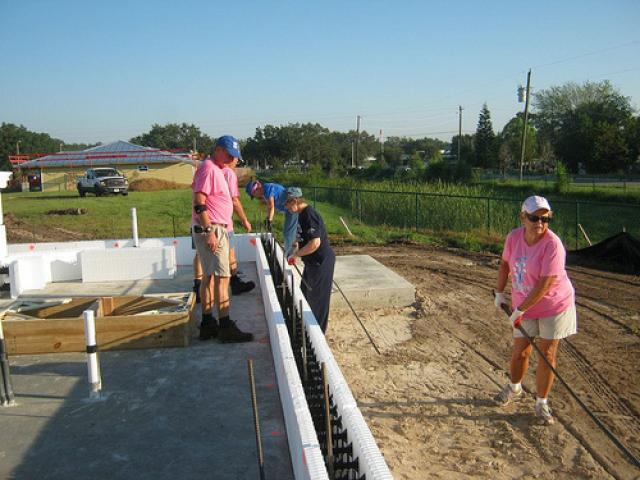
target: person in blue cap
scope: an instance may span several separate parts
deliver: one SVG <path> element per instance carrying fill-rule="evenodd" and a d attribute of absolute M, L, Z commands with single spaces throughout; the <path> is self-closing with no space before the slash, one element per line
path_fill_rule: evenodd
<path fill-rule="evenodd" d="M 272 223 L 276 210 L 285 214 L 283 231 L 284 239 L 284 248 L 287 255 L 291 253 L 295 240 L 298 221 L 298 214 L 291 212 L 285 208 L 286 195 L 286 191 L 285 187 L 277 183 L 263 183 L 258 180 L 254 180 L 247 183 L 245 189 L 250 198 L 257 198 L 267 206 L 267 218 L 265 222 L 266 229 L 270 232 L 272 229 Z"/>
<path fill-rule="evenodd" d="M 251 342 L 254 336 L 250 333 L 241 331 L 230 318 L 229 280 L 231 276 L 229 257 L 229 241 L 227 227 L 232 218 L 233 210 L 233 202 L 228 183 L 223 175 L 223 167 L 233 162 L 235 158 L 241 158 L 238 140 L 231 136 L 225 135 L 217 139 L 213 152 L 213 156 L 200 163 L 194 177 L 192 188 L 193 193 L 192 236 L 202 266 L 203 274 L 201 293 L 202 320 L 200 326 L 200 339 L 205 340 L 217 337 L 220 342 Z M 208 292 L 209 282 L 213 280 L 213 299 Z M 218 312 L 218 321 L 213 316 L 214 303 Z"/>
<path fill-rule="evenodd" d="M 324 333 L 327 329 L 335 263 L 335 255 L 329 243 L 324 221 L 318 212 L 306 202 L 299 187 L 290 187 L 286 190 L 285 205 L 290 213 L 298 215 L 297 233 L 298 248 L 293 250 L 288 259 L 290 264 L 294 263 L 296 257 L 300 257 L 304 263 L 303 280 L 301 289 L 319 325 Z"/>

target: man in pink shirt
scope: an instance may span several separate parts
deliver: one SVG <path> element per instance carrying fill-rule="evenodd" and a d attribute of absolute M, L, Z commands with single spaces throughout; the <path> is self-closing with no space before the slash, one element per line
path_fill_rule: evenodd
<path fill-rule="evenodd" d="M 219 325 L 212 313 L 212 301 L 202 298 L 202 321 L 200 327 L 200 338 L 204 340 L 216 337 L 222 342 L 244 342 L 253 340 L 253 335 L 241 331 L 229 317 L 230 304 L 229 293 L 229 279 L 231 275 L 229 261 L 229 242 L 227 227 L 232 218 L 233 203 L 229 187 L 223 173 L 224 166 L 230 163 L 236 158 L 241 158 L 238 141 L 234 137 L 226 135 L 217 139 L 212 157 L 202 162 L 195 174 L 192 187 L 193 193 L 192 236 L 202 265 L 205 286 L 213 278 L 214 295 L 219 317 Z"/>
<path fill-rule="evenodd" d="M 549 229 L 552 213 L 550 205 L 544 197 L 533 196 L 526 199 L 522 206 L 520 216 L 523 226 L 510 232 L 506 239 L 498 274 L 495 302 L 497 307 L 508 302 L 504 293 L 509 275 L 511 278 L 511 300 L 513 311 L 510 319 L 513 325 L 520 324 L 531 338 L 539 337 L 538 346 L 555 369 L 559 340 L 577 333 L 577 326 L 574 290 L 565 270 L 566 253 L 563 244 L 556 234 Z M 521 383 L 527 370 L 532 347 L 527 338 L 515 327 L 513 331 L 514 341 L 510 371 L 510 381 L 496 398 L 496 402 L 505 405 L 522 393 Z M 547 401 L 555 376 L 544 361 L 538 361 L 536 373 L 537 399 L 535 409 L 536 416 L 548 424 L 555 422 Z"/>

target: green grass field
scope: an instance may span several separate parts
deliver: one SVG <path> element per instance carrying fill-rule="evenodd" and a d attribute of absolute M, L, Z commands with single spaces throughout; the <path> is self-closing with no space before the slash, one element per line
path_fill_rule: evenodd
<path fill-rule="evenodd" d="M 381 182 L 377 184 L 367 184 L 356 190 L 328 186 L 315 188 L 303 186 L 305 196 L 322 214 L 333 244 L 348 243 L 380 244 L 405 241 L 458 247 L 466 249 L 500 252 L 505 233 L 518 225 L 517 215 L 522 197 L 532 193 L 519 192 L 519 198 L 500 198 L 478 195 L 485 192 L 478 186 L 457 186 L 442 184 L 423 185 Z M 188 235 L 191 222 L 191 191 L 186 189 L 149 192 L 130 192 L 129 196 L 87 197 L 81 198 L 74 192 L 37 193 L 33 192 L 7 193 L 2 196 L 4 212 L 22 223 L 25 229 L 32 229 L 42 235 L 52 227 L 82 233 L 86 238 L 101 239 L 131 237 L 131 208 L 136 207 L 139 237 L 167 237 Z M 586 246 L 587 242 L 576 226 L 579 221 L 594 243 L 625 229 L 640 238 L 640 206 L 610 202 L 592 202 L 550 197 L 555 215 L 552 227 L 561 237 L 569 249 Z M 242 192 L 243 205 L 255 232 L 261 230 L 265 215 L 263 206 L 257 201 L 252 201 Z M 51 210 L 86 208 L 85 215 L 54 215 Z M 274 223 L 275 232 L 281 237 L 283 216 L 278 214 Z M 349 235 L 340 218 L 345 221 L 353 235 Z M 236 232 L 244 232 L 236 219 Z"/>

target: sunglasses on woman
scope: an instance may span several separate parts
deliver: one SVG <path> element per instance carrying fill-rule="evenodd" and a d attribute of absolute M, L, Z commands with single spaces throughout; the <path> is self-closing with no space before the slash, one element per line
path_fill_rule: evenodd
<path fill-rule="evenodd" d="M 525 212 L 526 217 L 529 221 L 533 223 L 538 223 L 536 222 L 541 221 L 543 223 L 549 223 L 552 217 L 548 216 L 539 216 L 526 213 Z"/>

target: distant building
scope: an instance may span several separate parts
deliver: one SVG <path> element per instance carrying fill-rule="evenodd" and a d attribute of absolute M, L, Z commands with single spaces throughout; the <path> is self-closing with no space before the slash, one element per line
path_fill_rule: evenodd
<path fill-rule="evenodd" d="M 20 176 L 23 184 L 28 183 L 30 190 L 54 191 L 75 190 L 77 177 L 82 176 L 86 169 L 97 167 L 113 167 L 122 172 L 130 182 L 141 179 L 153 178 L 187 185 L 191 184 L 196 164 L 189 154 L 177 154 L 164 150 L 136 145 L 125 141 L 119 141 L 91 148 L 82 151 L 62 152 L 41 157 L 14 165 L 16 176 Z"/>

